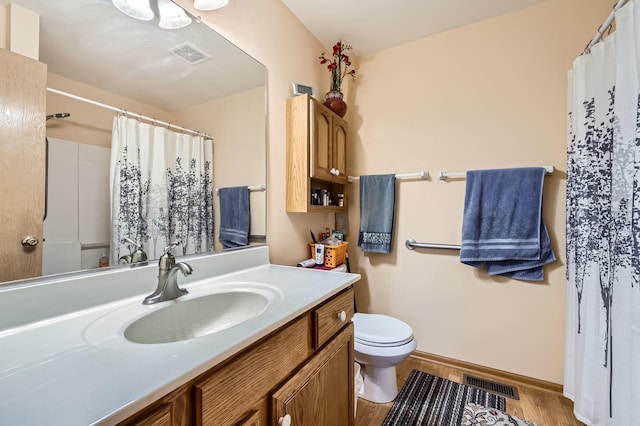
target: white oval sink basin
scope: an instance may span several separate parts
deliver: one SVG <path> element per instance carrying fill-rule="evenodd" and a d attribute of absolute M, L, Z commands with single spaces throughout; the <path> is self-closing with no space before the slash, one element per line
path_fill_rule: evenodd
<path fill-rule="evenodd" d="M 181 341 L 208 335 L 222 331 L 258 316 L 266 310 L 270 303 L 269 298 L 257 292 L 247 291 L 226 291 L 183 300 L 178 299 L 173 303 L 152 312 L 136 320 L 127 327 L 124 332 L 125 337 L 131 342 L 145 344 L 155 344 Z"/>

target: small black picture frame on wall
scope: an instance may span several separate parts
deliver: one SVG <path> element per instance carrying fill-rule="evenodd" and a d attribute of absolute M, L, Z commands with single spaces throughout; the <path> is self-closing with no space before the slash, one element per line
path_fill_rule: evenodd
<path fill-rule="evenodd" d="M 293 93 L 295 96 L 307 94 L 311 96 L 313 96 L 315 92 L 314 88 L 311 86 L 304 85 L 296 83 L 292 83 L 293 89 Z"/>

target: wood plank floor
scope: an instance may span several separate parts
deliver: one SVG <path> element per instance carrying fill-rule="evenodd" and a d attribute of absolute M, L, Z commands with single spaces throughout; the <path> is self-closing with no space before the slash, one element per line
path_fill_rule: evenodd
<path fill-rule="evenodd" d="M 462 383 L 463 374 L 471 374 L 475 376 L 498 382 L 517 386 L 519 392 L 520 400 L 506 398 L 507 407 L 506 412 L 520 418 L 537 423 L 542 426 L 584 426 L 573 416 L 573 402 L 567 399 L 561 393 L 527 385 L 517 382 L 474 371 L 419 359 L 412 356 L 397 367 L 398 384 L 401 388 L 413 368 L 457 382 Z M 356 426 L 378 426 L 382 423 L 393 403 L 381 404 L 375 404 L 359 398 L 357 404 Z"/>

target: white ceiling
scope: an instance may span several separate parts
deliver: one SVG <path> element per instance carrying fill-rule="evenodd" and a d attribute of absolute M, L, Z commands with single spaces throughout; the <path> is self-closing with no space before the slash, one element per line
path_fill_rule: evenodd
<path fill-rule="evenodd" d="M 440 32 L 459 27 L 541 3 L 547 0 L 281 0 L 293 13 L 316 37 L 326 47 L 330 47 L 339 40 L 352 45 L 354 54 L 361 56 L 370 54 L 428 36 Z"/>
<path fill-rule="evenodd" d="M 169 111 L 173 111 L 265 85 L 266 73 L 263 66 L 204 24 L 195 21 L 186 28 L 175 30 L 164 30 L 159 28 L 157 18 L 150 21 L 141 21 L 128 17 L 116 9 L 110 0 L 0 0 L 0 5 L 13 3 L 29 9 L 40 16 L 40 60 L 48 64 L 48 71 Z M 186 41 L 213 57 L 194 66 L 174 56 L 168 52 Z"/>
<path fill-rule="evenodd" d="M 118 11 L 109 0 L 0 0 L 0 5 L 16 3 L 40 15 L 40 59 L 47 64 L 49 71 L 170 111 L 216 99 L 263 85 L 266 77 L 264 67 L 204 24 L 196 23 L 180 30 L 162 30 L 157 25 L 157 19 L 145 22 L 130 18 Z M 540 3 L 544 0 L 281 0 L 327 48 L 340 39 L 354 46 L 354 55 L 366 55 L 443 31 Z M 187 40 L 214 58 L 194 66 L 172 56 L 168 51 Z"/>

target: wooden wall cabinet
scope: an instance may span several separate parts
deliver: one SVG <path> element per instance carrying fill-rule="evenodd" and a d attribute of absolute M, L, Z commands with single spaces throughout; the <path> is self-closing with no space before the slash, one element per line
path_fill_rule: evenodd
<path fill-rule="evenodd" d="M 347 140 L 348 126 L 346 121 L 328 109 L 318 101 L 308 95 L 301 95 L 287 100 L 287 155 L 286 164 L 287 212 L 337 212 L 346 211 L 347 203 L 345 191 L 348 182 L 347 161 Z M 312 204 L 312 195 L 315 190 L 326 190 L 331 196 L 332 204 L 328 206 Z M 338 194 L 343 194 L 343 205 L 338 207 Z"/>
<path fill-rule="evenodd" d="M 351 321 L 354 312 L 352 288 L 348 288 L 252 345 L 227 361 L 177 389 L 121 424 L 126 425 L 183 426 L 191 425 L 240 426 L 256 426 L 279 425 L 278 420 L 289 415 L 294 426 L 331 426 L 338 425 L 353 426 L 354 420 L 353 325 Z"/>

